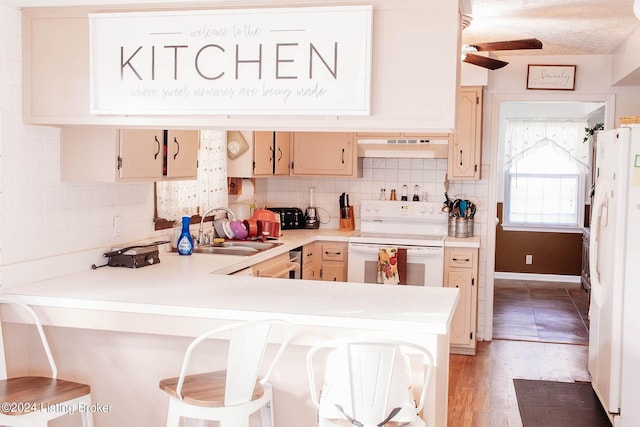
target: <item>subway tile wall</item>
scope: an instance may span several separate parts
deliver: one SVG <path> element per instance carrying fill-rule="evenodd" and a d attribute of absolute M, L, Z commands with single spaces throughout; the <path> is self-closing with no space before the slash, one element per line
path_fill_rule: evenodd
<path fill-rule="evenodd" d="M 1 199 L 0 220 L 0 265 L 5 266 L 48 257 L 115 245 L 119 243 L 149 238 L 153 236 L 153 184 L 148 183 L 124 184 L 84 184 L 60 182 L 60 132 L 58 128 L 24 125 L 22 121 L 21 78 L 21 16 L 18 9 L 0 5 L 0 124 L 0 195 Z M 121 221 L 119 237 L 113 235 L 113 216 L 119 216 Z"/>
<path fill-rule="evenodd" d="M 338 197 L 343 192 L 349 193 L 351 204 L 356 208 L 360 206 L 360 201 L 367 199 L 378 199 L 382 188 L 386 189 L 386 198 L 389 200 L 391 189 L 396 189 L 399 201 L 403 185 L 407 185 L 410 201 L 413 195 L 414 185 L 418 185 L 421 201 L 426 192 L 427 201 L 440 203 L 444 201 L 445 181 L 447 170 L 447 159 L 428 159 L 364 158 L 363 163 L 363 176 L 359 178 L 295 178 L 277 177 L 259 180 L 256 188 L 258 204 L 266 204 L 271 207 L 299 207 L 304 210 L 309 204 L 310 195 L 309 188 L 314 188 L 316 206 L 321 207 L 320 213 L 323 228 L 338 228 L 339 220 L 339 210 Z M 481 206 L 487 197 L 487 184 L 482 181 L 449 181 L 449 196 L 453 198 L 458 196 L 468 198 Z M 476 222 L 482 228 L 482 212 L 480 212 Z M 359 219 L 359 211 L 355 208 L 357 222 Z M 480 228 L 477 233 L 483 233 Z"/>

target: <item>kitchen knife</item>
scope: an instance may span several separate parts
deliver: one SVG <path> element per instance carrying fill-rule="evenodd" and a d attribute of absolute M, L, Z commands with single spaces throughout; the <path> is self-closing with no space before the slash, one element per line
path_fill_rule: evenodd
<path fill-rule="evenodd" d="M 343 220 L 345 217 L 344 213 L 345 211 L 345 193 L 342 193 L 339 198 L 340 214 L 340 216 Z"/>
<path fill-rule="evenodd" d="M 350 204 L 349 201 L 349 196 L 350 195 L 346 194 L 346 199 L 345 214 L 345 218 L 347 218 L 348 219 L 350 214 L 349 211 Z"/>

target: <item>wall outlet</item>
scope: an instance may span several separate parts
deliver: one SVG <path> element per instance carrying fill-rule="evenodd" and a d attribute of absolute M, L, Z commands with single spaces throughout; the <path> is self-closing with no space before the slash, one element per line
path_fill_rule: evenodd
<path fill-rule="evenodd" d="M 525 258 L 525 262 L 527 265 L 531 265 L 532 263 L 532 255 L 526 255 Z"/>

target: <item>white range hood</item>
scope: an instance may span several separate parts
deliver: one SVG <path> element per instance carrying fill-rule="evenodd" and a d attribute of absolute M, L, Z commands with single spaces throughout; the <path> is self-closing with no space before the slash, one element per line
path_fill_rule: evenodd
<path fill-rule="evenodd" d="M 423 159 L 434 158 L 448 158 L 448 139 L 444 138 L 425 139 L 415 138 L 390 138 L 388 139 L 360 139 L 357 141 L 358 147 L 358 157 L 383 158 L 419 158 Z"/>

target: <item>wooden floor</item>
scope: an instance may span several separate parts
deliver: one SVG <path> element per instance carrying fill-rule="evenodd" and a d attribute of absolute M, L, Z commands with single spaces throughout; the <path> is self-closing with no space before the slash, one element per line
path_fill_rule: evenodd
<path fill-rule="evenodd" d="M 589 302 L 587 292 L 577 283 L 544 282 L 495 280 L 493 338 L 588 345 L 588 310 Z"/>
<path fill-rule="evenodd" d="M 494 322 L 503 322 L 505 338 L 479 342 L 476 356 L 451 355 L 450 367 L 448 427 L 505 427 L 522 426 L 513 383 L 514 378 L 560 381 L 591 381 L 587 369 L 588 348 L 586 343 L 565 343 L 548 342 L 557 339 L 564 342 L 581 335 L 575 332 L 580 329 L 574 323 L 575 319 L 586 315 L 585 301 L 579 289 L 573 288 L 563 293 L 560 289 L 565 286 L 544 286 L 534 283 L 519 283 L 526 288 L 513 290 L 519 284 L 507 282 L 496 283 Z M 544 319 L 550 315 L 549 306 L 557 311 L 551 315 L 564 319 L 560 322 Z M 575 298 L 576 303 L 569 305 L 558 300 Z M 514 300 L 514 293 L 519 293 L 522 298 Z M 501 303 L 510 301 L 513 309 Z M 510 322 L 500 317 L 511 316 Z M 567 322 L 573 324 L 571 328 L 565 328 Z M 585 329 L 589 324 L 582 323 Z"/>

